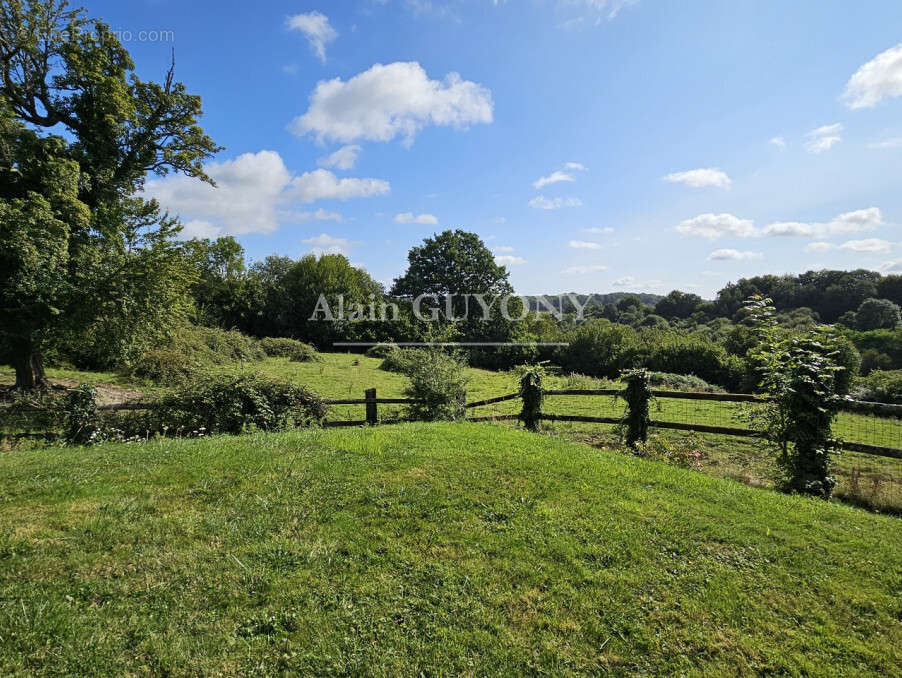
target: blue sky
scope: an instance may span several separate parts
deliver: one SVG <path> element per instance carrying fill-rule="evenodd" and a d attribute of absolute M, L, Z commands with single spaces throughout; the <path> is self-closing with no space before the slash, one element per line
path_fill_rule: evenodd
<path fill-rule="evenodd" d="M 146 189 L 186 222 L 186 232 L 200 235 L 235 234 L 254 260 L 275 253 L 296 257 L 310 251 L 340 251 L 387 284 L 404 270 L 408 248 L 443 228 L 461 227 L 479 233 L 509 270 L 516 289 L 523 293 L 693 290 L 708 297 L 729 280 L 760 273 L 798 272 L 824 267 L 902 272 L 902 2 L 714 0 L 680 3 L 661 0 L 350 0 L 342 2 L 87 1 L 87 8 L 121 34 L 143 77 L 161 79 L 174 48 L 177 77 L 204 100 L 206 131 L 225 148 L 209 169 L 221 186 L 215 191 L 183 178 L 152 179 Z M 162 40 L 142 39 L 141 31 L 168 32 Z"/>

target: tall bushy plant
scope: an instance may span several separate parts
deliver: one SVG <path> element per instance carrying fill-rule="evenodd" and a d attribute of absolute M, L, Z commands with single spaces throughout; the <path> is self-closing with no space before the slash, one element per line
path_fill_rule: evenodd
<path fill-rule="evenodd" d="M 844 368 L 837 364 L 836 338 L 829 327 L 821 327 L 802 335 L 787 334 L 778 328 L 773 319 L 774 310 L 768 298 L 752 297 L 747 305 L 759 338 L 759 345 L 749 353 L 761 376 L 760 388 L 769 399 L 762 422 L 769 440 L 779 448 L 778 463 L 783 473 L 782 486 L 785 490 L 829 499 L 836 483 L 830 473 L 831 455 L 839 448 L 832 434 L 832 423 L 841 401 L 837 391 L 837 376 Z"/>
<path fill-rule="evenodd" d="M 411 383 L 405 390 L 405 395 L 417 401 L 409 406 L 409 416 L 413 419 L 431 421 L 454 421 L 463 419 L 465 412 L 467 378 L 465 374 L 465 359 L 459 354 L 449 354 L 440 350 L 435 349 L 418 351 L 418 359 L 408 364 L 405 372 Z"/>
<path fill-rule="evenodd" d="M 538 431 L 540 426 L 541 407 L 544 399 L 543 384 L 545 373 L 544 368 L 540 365 L 528 366 L 524 371 L 520 379 L 520 388 L 519 393 L 522 400 L 522 407 L 519 419 L 529 431 Z"/>
<path fill-rule="evenodd" d="M 648 437 L 648 429 L 650 425 L 649 405 L 652 394 L 649 384 L 649 374 L 644 368 L 627 371 L 623 375 L 623 379 L 626 383 L 624 394 L 627 406 L 622 425 L 625 430 L 625 441 L 628 446 L 635 449 L 639 443 L 645 444 Z"/>

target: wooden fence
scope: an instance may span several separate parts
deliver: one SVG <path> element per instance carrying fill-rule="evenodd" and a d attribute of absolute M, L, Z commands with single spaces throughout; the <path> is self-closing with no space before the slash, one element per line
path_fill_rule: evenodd
<path fill-rule="evenodd" d="M 363 399 L 326 400 L 327 405 L 366 405 L 366 419 L 355 421 L 326 421 L 323 426 L 358 426 L 401 422 L 401 418 L 379 421 L 378 404 L 411 404 L 416 400 L 403 398 L 378 398 L 376 389 L 368 389 Z M 765 437 L 761 431 L 739 427 L 717 426 L 705 424 L 652 420 L 650 425 L 656 428 L 755 438 Z M 766 399 L 761 396 L 749 394 L 714 393 L 653 390 L 652 395 L 657 398 L 668 398 L 688 400 L 743 403 L 766 403 Z M 851 400 L 844 403 L 843 410 L 858 413 L 892 417 L 902 419 L 902 405 L 894 405 Z M 592 416 L 542 413 L 539 418 L 544 421 L 590 423 L 616 425 L 621 423 L 621 417 Z M 873 445 L 852 441 L 844 441 L 843 449 L 874 455 L 902 459 L 902 449 Z M 622 396 L 622 391 L 617 389 L 564 389 L 543 391 L 545 396 Z M 510 393 L 464 404 L 467 410 L 521 398 L 520 393 Z M 518 414 L 495 415 L 466 417 L 466 421 L 475 422 L 510 421 L 520 419 Z"/>
<path fill-rule="evenodd" d="M 365 420 L 327 420 L 322 423 L 326 427 L 350 427 L 405 422 L 402 418 L 384 419 L 380 421 L 378 405 L 409 405 L 418 401 L 408 398 L 379 398 L 375 388 L 365 390 L 365 397 L 360 399 L 336 399 L 324 400 L 325 405 L 365 405 Z M 693 423 L 653 420 L 650 425 L 656 428 L 689 431 L 712 434 L 759 438 L 763 437 L 763 433 L 753 429 Z M 766 403 L 766 398 L 752 394 L 713 393 L 653 390 L 652 395 L 657 398 L 668 398 L 688 400 L 742 403 Z M 855 413 L 902 419 L 902 405 L 847 400 L 844 404 L 843 410 Z M 539 415 L 543 421 L 589 423 L 615 425 L 621 423 L 621 417 L 556 414 L 543 414 Z M 887 447 L 867 444 L 855 441 L 844 441 L 843 449 L 874 455 L 902 459 L 902 444 L 898 447 Z M 545 396 L 622 396 L 623 392 L 617 389 L 564 389 L 543 391 Z M 510 393 L 464 404 L 467 410 L 521 398 L 520 393 Z M 97 406 L 99 411 L 122 411 L 148 409 L 152 404 L 135 401 Z M 518 420 L 519 414 L 495 415 L 466 417 L 469 422 L 489 422 Z M 14 438 L 41 437 L 47 434 L 24 433 L 8 436 Z"/>

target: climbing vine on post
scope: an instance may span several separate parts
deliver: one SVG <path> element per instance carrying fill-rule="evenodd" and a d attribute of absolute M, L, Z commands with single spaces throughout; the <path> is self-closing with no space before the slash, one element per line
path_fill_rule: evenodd
<path fill-rule="evenodd" d="M 627 404 L 627 408 L 623 418 L 622 425 L 625 430 L 625 441 L 628 446 L 635 449 L 639 443 L 646 443 L 648 436 L 648 429 L 650 424 L 649 407 L 651 395 L 648 372 L 643 368 L 622 372 L 622 378 L 627 383 L 623 396 Z"/>
<path fill-rule="evenodd" d="M 842 400 L 836 391 L 836 376 L 843 368 L 837 364 L 838 349 L 832 328 L 824 326 L 803 334 L 792 334 L 782 331 L 773 320 L 774 310 L 769 299 L 753 296 L 745 305 L 758 333 L 759 345 L 748 354 L 761 375 L 760 388 L 769 399 L 761 419 L 767 437 L 778 449 L 777 461 L 782 473 L 781 485 L 783 490 L 827 498 L 831 496 L 836 480 L 830 475 L 831 455 L 837 451 L 839 446 L 832 433 L 832 424 Z"/>
<path fill-rule="evenodd" d="M 68 393 L 64 407 L 64 439 L 68 445 L 85 445 L 96 441 L 99 430 L 99 423 L 96 399 L 96 390 L 92 385 L 83 384 Z"/>
<path fill-rule="evenodd" d="M 545 373 L 542 364 L 526 367 L 520 379 L 520 389 L 519 394 L 522 400 L 522 407 L 519 418 L 527 429 L 534 432 L 539 430 L 542 403 L 544 399 L 543 382 Z"/>

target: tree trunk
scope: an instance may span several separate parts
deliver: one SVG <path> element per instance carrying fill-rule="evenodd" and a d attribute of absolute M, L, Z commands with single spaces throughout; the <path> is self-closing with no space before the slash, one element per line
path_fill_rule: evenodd
<path fill-rule="evenodd" d="M 16 376 L 15 387 L 19 389 L 30 390 L 37 388 L 43 388 L 49 386 L 44 370 L 42 356 L 32 350 L 28 349 L 15 355 L 13 361 Z"/>

